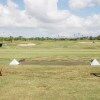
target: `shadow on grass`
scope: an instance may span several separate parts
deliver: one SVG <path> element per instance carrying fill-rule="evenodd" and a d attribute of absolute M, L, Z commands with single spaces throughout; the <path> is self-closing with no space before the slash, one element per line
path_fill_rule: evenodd
<path fill-rule="evenodd" d="M 90 75 L 97 76 L 95 77 L 100 77 L 100 73 L 90 73 Z"/>

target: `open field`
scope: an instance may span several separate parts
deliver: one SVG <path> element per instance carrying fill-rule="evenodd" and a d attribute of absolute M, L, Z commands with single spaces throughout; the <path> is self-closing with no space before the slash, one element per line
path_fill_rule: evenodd
<path fill-rule="evenodd" d="M 64 41 L 60 41 L 48 40 L 42 41 L 35 40 L 31 41 L 15 41 L 12 43 L 8 42 L 4 42 L 7 44 L 0 48 L 0 66 L 3 70 L 3 76 L 0 77 L 0 100 L 100 100 L 100 67 L 91 67 L 90 65 L 90 61 L 92 58 L 96 58 L 99 62 L 100 60 L 100 42 L 96 40 L 96 43 L 89 43 L 93 41 L 85 41 L 88 43 L 84 43 L 84 41 L 67 41 L 69 40 Z M 18 60 L 25 59 L 25 61 L 19 65 L 17 66 L 9 66 L 10 61 L 15 58 Z M 21 47 L 17 45 L 21 44 L 23 43 L 32 43 L 36 44 L 36 45 L 29 47 Z"/>

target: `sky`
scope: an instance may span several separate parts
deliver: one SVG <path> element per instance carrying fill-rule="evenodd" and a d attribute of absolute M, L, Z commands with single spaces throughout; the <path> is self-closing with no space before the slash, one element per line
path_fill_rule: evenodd
<path fill-rule="evenodd" d="M 100 0 L 0 0 L 0 36 L 17 36 L 34 37 L 32 36 L 41 37 L 61 37 L 86 36 L 95 36 L 100 35 Z"/>

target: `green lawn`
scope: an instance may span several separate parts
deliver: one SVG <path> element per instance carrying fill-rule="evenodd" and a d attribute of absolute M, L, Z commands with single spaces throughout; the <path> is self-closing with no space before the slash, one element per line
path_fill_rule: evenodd
<path fill-rule="evenodd" d="M 3 70 L 2 74 L 4 75 L 0 77 L 0 100 L 100 100 L 100 68 L 99 66 L 95 67 L 91 67 L 90 64 L 90 60 L 93 58 L 97 58 L 100 62 L 100 44 L 98 40 L 97 42 L 99 43 L 88 43 L 84 44 L 78 43 L 81 41 L 52 41 L 48 40 L 44 41 L 38 41 L 34 40 L 36 41 L 27 41 L 27 43 L 34 43 L 37 45 L 33 47 L 18 47 L 17 45 L 21 43 L 26 43 L 23 41 L 16 41 L 12 43 L 10 43 L 4 42 L 8 45 L 3 46 L 0 50 L 0 66 Z M 25 58 L 25 62 L 17 66 L 9 66 L 10 61 L 15 58 L 18 60 Z"/>

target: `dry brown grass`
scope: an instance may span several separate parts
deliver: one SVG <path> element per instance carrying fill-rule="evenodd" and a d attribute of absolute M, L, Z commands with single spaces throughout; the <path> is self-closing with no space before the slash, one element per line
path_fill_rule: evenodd
<path fill-rule="evenodd" d="M 22 65 L 24 66 L 19 65 L 21 66 L 15 66 L 3 67 L 3 75 L 0 79 L 0 100 L 99 100 L 100 96 L 100 88 L 99 84 L 100 82 L 100 78 L 98 74 L 96 74 L 96 73 L 100 73 L 100 68 L 98 67 L 84 66 L 74 66 L 50 65 L 51 66 L 43 65 L 36 65 L 28 66 Z M 95 74 L 91 74 L 91 73 L 95 73 Z"/>

